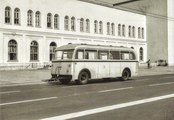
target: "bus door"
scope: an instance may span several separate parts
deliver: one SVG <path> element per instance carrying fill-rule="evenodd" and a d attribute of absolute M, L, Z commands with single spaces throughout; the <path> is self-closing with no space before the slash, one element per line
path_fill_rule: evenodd
<path fill-rule="evenodd" d="M 110 74 L 109 63 L 110 65 L 109 60 L 109 51 L 98 51 L 98 60 L 99 58 L 98 67 L 98 78 L 105 78 L 110 77 Z"/>

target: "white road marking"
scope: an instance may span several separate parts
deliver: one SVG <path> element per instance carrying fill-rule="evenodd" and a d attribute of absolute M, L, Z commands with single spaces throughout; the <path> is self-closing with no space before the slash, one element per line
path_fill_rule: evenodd
<path fill-rule="evenodd" d="M 168 83 L 163 83 L 155 84 L 151 84 L 148 86 L 156 86 L 165 85 L 174 84 L 174 82 L 166 82 Z"/>
<path fill-rule="evenodd" d="M 105 92 L 109 92 L 122 90 L 131 89 L 134 87 L 126 87 L 124 88 L 112 89 L 99 91 L 98 92 L 102 93 Z"/>
<path fill-rule="evenodd" d="M 47 98 L 43 98 L 37 99 L 27 100 L 14 102 L 5 103 L 1 103 L 0 106 L 9 105 L 17 104 L 22 103 L 32 102 L 41 101 L 53 99 L 56 99 L 58 97 L 51 97 Z"/>
<path fill-rule="evenodd" d="M 43 120 L 65 120 L 75 118 L 89 115 L 99 113 L 108 111 L 113 110 L 114 110 L 127 107 L 138 105 L 146 103 L 148 103 L 161 100 L 165 99 L 172 98 L 174 97 L 174 94 L 170 94 L 168 95 L 161 96 L 150 98 L 144 99 L 130 102 L 126 103 L 124 103 L 108 106 L 103 107 L 92 109 L 91 109 L 83 111 L 72 113 L 67 114 L 53 117 L 49 118 L 40 119 Z"/>
<path fill-rule="evenodd" d="M 6 94 L 13 93 L 22 92 L 20 91 L 6 91 L 4 92 L 0 92 L 0 94 Z"/>

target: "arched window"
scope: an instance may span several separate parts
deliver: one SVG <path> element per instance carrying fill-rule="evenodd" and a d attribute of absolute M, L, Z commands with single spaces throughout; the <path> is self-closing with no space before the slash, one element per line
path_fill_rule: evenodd
<path fill-rule="evenodd" d="M 142 28 L 142 39 L 144 39 L 144 28 Z"/>
<path fill-rule="evenodd" d="M 37 27 L 41 27 L 41 14 L 38 10 L 35 14 L 35 26 Z"/>
<path fill-rule="evenodd" d="M 133 25 L 132 30 L 132 37 L 135 38 L 135 27 Z"/>
<path fill-rule="evenodd" d="M 71 31 L 75 31 L 75 24 L 76 26 L 75 21 L 75 17 L 72 17 L 71 20 Z"/>
<path fill-rule="evenodd" d="M 47 15 L 47 28 L 52 28 L 52 15 L 53 14 L 49 13 Z"/>
<path fill-rule="evenodd" d="M 134 49 L 134 47 L 130 47 L 133 49 Z"/>
<path fill-rule="evenodd" d="M 115 24 L 113 22 L 111 25 L 111 35 L 115 35 Z"/>
<path fill-rule="evenodd" d="M 97 35 L 98 31 L 98 21 L 96 19 L 94 22 L 94 33 L 96 33 Z"/>
<path fill-rule="evenodd" d="M 99 23 L 99 34 L 103 34 L 103 24 L 101 20 Z"/>
<path fill-rule="evenodd" d="M 144 52 L 142 47 L 141 46 L 139 53 L 140 53 L 140 57 L 139 55 L 140 59 L 140 61 L 143 61 L 144 58 L 143 57 Z"/>
<path fill-rule="evenodd" d="M 84 32 L 84 19 L 82 17 L 80 20 L 80 32 Z"/>
<path fill-rule="evenodd" d="M 27 15 L 27 25 L 29 26 L 33 26 L 33 11 L 32 10 L 28 10 Z"/>
<path fill-rule="evenodd" d="M 8 60 L 10 61 L 17 60 L 17 42 L 14 40 L 10 40 L 8 43 Z"/>
<path fill-rule="evenodd" d="M 110 35 L 110 24 L 111 23 L 107 22 L 107 35 Z"/>
<path fill-rule="evenodd" d="M 55 59 L 55 50 L 57 46 L 55 42 L 51 42 L 50 45 L 50 61 L 54 59 Z"/>
<path fill-rule="evenodd" d="M 122 36 L 125 37 L 125 25 L 122 25 Z"/>
<path fill-rule="evenodd" d="M 11 8 L 10 7 L 6 7 L 5 10 L 5 23 L 11 23 Z"/>
<path fill-rule="evenodd" d="M 138 38 L 141 38 L 141 30 L 139 26 L 138 29 Z"/>
<path fill-rule="evenodd" d="M 14 13 L 14 24 L 15 24 L 19 25 L 20 23 L 20 12 L 19 8 L 15 8 Z"/>
<path fill-rule="evenodd" d="M 65 30 L 69 30 L 69 17 L 67 16 L 65 16 L 64 21 L 64 28 Z"/>
<path fill-rule="evenodd" d="M 131 26 L 129 26 L 128 29 L 128 36 L 131 37 Z"/>
<path fill-rule="evenodd" d="M 32 41 L 30 45 L 30 58 L 31 62 L 33 60 L 38 60 L 38 47 L 39 47 L 37 42 L 36 41 Z"/>
<path fill-rule="evenodd" d="M 121 24 L 118 24 L 118 36 L 121 36 Z"/>
<path fill-rule="evenodd" d="M 56 14 L 54 16 L 54 27 L 55 29 L 59 29 L 59 16 L 60 15 Z"/>
<path fill-rule="evenodd" d="M 89 19 L 86 19 L 86 32 L 88 32 L 89 34 L 90 30 L 90 23 Z"/>

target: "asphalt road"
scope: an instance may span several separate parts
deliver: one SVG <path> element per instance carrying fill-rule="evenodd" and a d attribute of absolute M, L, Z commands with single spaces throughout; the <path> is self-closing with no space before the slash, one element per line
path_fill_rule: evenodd
<path fill-rule="evenodd" d="M 76 85 L 73 83 L 67 86 L 57 83 L 34 85 L 30 85 L 2 87 L 0 89 L 0 119 L 3 120 L 59 120 L 63 119 L 82 120 L 174 120 L 174 75 L 173 74 L 169 75 L 148 76 L 144 77 L 137 77 L 125 82 L 117 80 L 92 80 L 89 84 L 85 85 Z"/>

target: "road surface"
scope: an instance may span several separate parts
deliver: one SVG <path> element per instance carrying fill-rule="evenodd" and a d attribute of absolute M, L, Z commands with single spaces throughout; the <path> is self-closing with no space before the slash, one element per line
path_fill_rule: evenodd
<path fill-rule="evenodd" d="M 57 83 L 33 85 L 28 85 L 12 86 L 0 87 L 0 119 L 3 120 L 62 120 L 66 119 L 75 120 L 174 120 L 174 74 L 168 75 L 161 75 L 140 77 L 136 77 L 128 81 L 121 81 L 117 79 L 103 80 L 92 80 L 89 84 L 85 85 L 76 85 L 72 83 L 68 86 Z"/>

